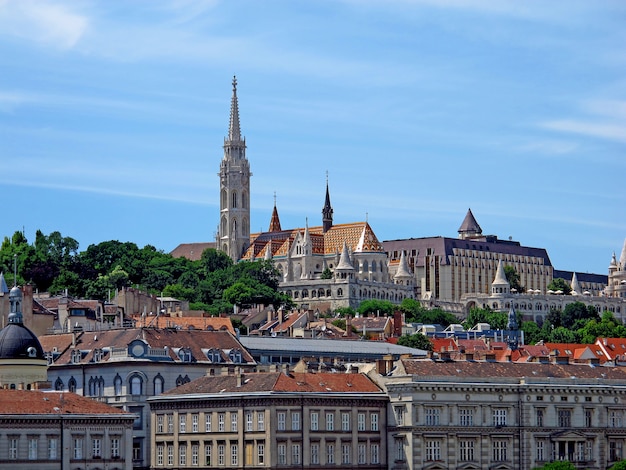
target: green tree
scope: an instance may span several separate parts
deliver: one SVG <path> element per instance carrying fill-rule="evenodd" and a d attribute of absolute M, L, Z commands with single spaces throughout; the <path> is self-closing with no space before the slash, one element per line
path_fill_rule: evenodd
<path fill-rule="evenodd" d="M 535 344 L 542 339 L 541 330 L 537 323 L 533 321 L 526 321 L 521 323 L 521 329 L 524 333 L 524 339 L 526 344 Z"/>
<path fill-rule="evenodd" d="M 397 344 L 402 346 L 431 351 L 433 350 L 433 346 L 429 338 L 421 333 L 417 333 L 410 335 L 404 335 L 398 338 Z"/>
<path fill-rule="evenodd" d="M 331 270 L 327 267 L 322 271 L 321 275 L 321 279 L 326 280 L 332 279 L 333 275 Z"/>
<path fill-rule="evenodd" d="M 575 302 L 565 306 L 561 315 L 561 325 L 567 328 L 572 328 L 578 320 L 583 320 L 587 321 L 593 319 L 598 320 L 600 319 L 597 311 L 594 306 L 587 306 L 581 302 Z"/>
<path fill-rule="evenodd" d="M 569 329 L 562 326 L 553 329 L 548 342 L 561 343 L 576 343 L 578 342 L 576 333 Z"/>
<path fill-rule="evenodd" d="M 555 292 L 560 290 L 565 295 L 571 295 L 571 288 L 569 284 L 564 279 L 560 278 L 555 278 L 548 284 L 547 289 Z"/>
<path fill-rule="evenodd" d="M 342 317 L 346 317 L 344 316 L 350 315 L 354 317 L 356 313 L 355 309 L 351 307 L 340 307 L 336 309 L 334 313 L 339 316 Z"/>
<path fill-rule="evenodd" d="M 626 460 L 620 460 L 608 468 L 608 470 L 626 470 Z"/>
<path fill-rule="evenodd" d="M 404 298 L 399 306 L 399 310 L 405 314 L 405 320 L 408 322 L 419 322 L 418 318 L 419 319 L 422 313 L 426 311 L 426 308 L 423 307 L 419 301 L 411 298 Z"/>
<path fill-rule="evenodd" d="M 514 267 L 510 265 L 504 265 L 504 273 L 506 278 L 509 283 L 512 292 L 516 292 L 521 293 L 525 291 L 525 287 L 520 284 L 520 277 L 518 273 Z"/>
<path fill-rule="evenodd" d="M 396 306 L 392 303 L 390 301 L 374 299 L 370 299 L 362 302 L 357 309 L 358 313 L 363 316 L 367 316 L 370 314 L 381 316 L 388 316 L 394 313 Z"/>

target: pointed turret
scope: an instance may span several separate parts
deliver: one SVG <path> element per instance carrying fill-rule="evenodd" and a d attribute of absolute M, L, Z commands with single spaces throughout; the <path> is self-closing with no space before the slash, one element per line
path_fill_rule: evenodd
<path fill-rule="evenodd" d="M 620 262 L 621 268 L 622 270 L 626 270 L 626 238 L 624 242 L 624 243 L 620 257 Z"/>
<path fill-rule="evenodd" d="M 459 238 L 464 239 L 471 238 L 482 235 L 482 230 L 472 213 L 471 209 L 469 209 L 458 231 L 459 235 Z"/>
<path fill-rule="evenodd" d="M 398 268 L 396 273 L 394 276 L 394 281 L 399 284 L 409 285 L 411 280 L 413 277 L 409 269 L 404 250 L 402 250 Z"/>
<path fill-rule="evenodd" d="M 325 203 L 322 211 L 323 219 L 323 233 L 325 233 L 332 227 L 333 223 L 333 210 L 330 202 L 329 189 L 328 178 L 327 174 Z"/>
<path fill-rule="evenodd" d="M 276 204 L 276 195 L 274 198 L 274 206 L 272 214 L 269 228 L 269 232 L 278 232 L 282 231 Z"/>
<path fill-rule="evenodd" d="M 267 243 L 265 253 L 264 258 L 266 261 L 272 259 L 271 242 L 271 241 Z"/>
<path fill-rule="evenodd" d="M 335 271 L 342 272 L 354 271 L 354 267 L 350 260 L 350 254 L 346 242 L 344 241 L 342 250 L 340 260 L 335 269 Z"/>
<path fill-rule="evenodd" d="M 507 325 L 506 330 L 507 328 L 507 343 L 511 350 L 517 350 L 519 345 L 519 328 L 517 320 L 517 316 L 512 303 L 508 315 Z"/>
<path fill-rule="evenodd" d="M 499 259 L 498 265 L 495 277 L 492 283 L 492 295 L 510 294 L 510 285 L 505 275 L 503 265 L 502 259 Z"/>
<path fill-rule="evenodd" d="M 577 295 L 582 293 L 582 290 L 577 278 L 576 272 L 574 272 L 572 277 L 571 286 L 572 291 L 571 294 L 573 295 Z"/>

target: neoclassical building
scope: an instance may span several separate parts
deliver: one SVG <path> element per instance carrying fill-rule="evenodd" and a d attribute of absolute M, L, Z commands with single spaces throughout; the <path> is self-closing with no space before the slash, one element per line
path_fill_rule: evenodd
<path fill-rule="evenodd" d="M 363 373 L 291 372 L 286 368 L 281 371 L 257 373 L 243 373 L 240 369 L 229 375 L 200 378 L 177 389 L 149 399 L 151 413 L 152 469 L 168 468 L 291 469 L 326 469 L 335 468 L 383 470 L 387 468 L 386 427 L 388 398 L 379 387 Z"/>
<path fill-rule="evenodd" d="M 506 363 L 483 361 L 447 361 L 404 359 L 397 362 L 392 374 L 380 378 L 391 400 L 388 431 L 389 470 L 408 469 L 442 470 L 453 469 L 476 470 L 484 469 L 529 470 L 555 460 L 568 460 L 580 468 L 595 470 L 605 469 L 625 457 L 626 433 L 626 373 L 623 368 L 582 365 L 538 363 Z"/>

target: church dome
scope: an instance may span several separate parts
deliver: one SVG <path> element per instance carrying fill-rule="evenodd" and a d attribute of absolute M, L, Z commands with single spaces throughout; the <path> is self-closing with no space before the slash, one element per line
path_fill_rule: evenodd
<path fill-rule="evenodd" d="M 0 359 L 45 359 L 43 349 L 35 334 L 21 323 L 10 323 L 0 331 Z"/>

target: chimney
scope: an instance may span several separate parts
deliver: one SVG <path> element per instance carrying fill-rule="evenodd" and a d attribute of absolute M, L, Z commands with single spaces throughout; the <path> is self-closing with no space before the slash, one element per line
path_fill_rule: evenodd
<path fill-rule="evenodd" d="M 351 337 L 352 335 L 352 317 L 349 313 L 346 317 L 346 335 L 347 337 Z"/>
<path fill-rule="evenodd" d="M 236 376 L 236 385 L 239 389 L 242 385 L 243 379 L 243 375 L 241 367 L 237 367 L 235 372 Z"/>
<path fill-rule="evenodd" d="M 403 322 L 402 313 L 399 311 L 395 311 L 393 315 L 393 336 L 398 337 L 402 336 L 402 326 Z"/>

